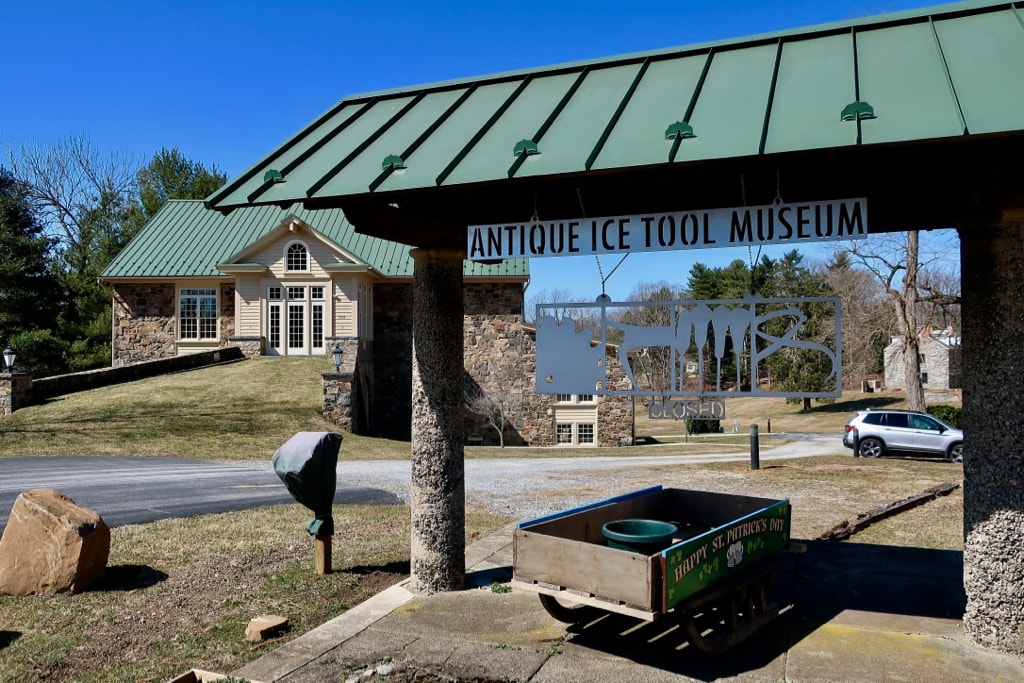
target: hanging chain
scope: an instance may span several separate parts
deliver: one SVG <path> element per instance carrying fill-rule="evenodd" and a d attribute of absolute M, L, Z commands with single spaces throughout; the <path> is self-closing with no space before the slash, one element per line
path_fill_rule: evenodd
<path fill-rule="evenodd" d="M 628 251 L 605 277 L 603 270 L 598 254 L 594 254 L 601 285 L 601 291 L 600 300 L 608 300 L 609 298 L 606 293 L 605 286 L 607 281 L 629 255 Z M 582 197 L 581 189 L 577 188 L 576 190 L 582 216 L 584 219 L 588 218 Z"/>
<path fill-rule="evenodd" d="M 748 258 L 750 265 L 750 285 L 749 287 L 751 295 L 757 293 L 756 280 L 756 273 L 757 263 L 760 261 L 763 244 L 759 244 L 756 259 L 753 255 L 752 247 L 748 244 Z M 744 174 L 740 174 L 740 180 L 742 205 L 747 208 L 747 200 Z M 778 200 L 778 179 L 777 175 L 777 195 L 776 200 Z"/>

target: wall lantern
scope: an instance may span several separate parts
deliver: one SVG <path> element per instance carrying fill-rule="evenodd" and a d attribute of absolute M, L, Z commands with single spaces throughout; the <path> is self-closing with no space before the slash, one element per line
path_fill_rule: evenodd
<path fill-rule="evenodd" d="M 342 358 L 343 352 L 339 344 L 336 343 L 333 348 L 331 353 L 332 355 L 336 373 L 340 372 L 340 365 Z"/>
<path fill-rule="evenodd" d="M 13 372 L 16 355 L 14 351 L 9 347 L 3 351 L 3 359 L 8 371 L 9 372 Z"/>

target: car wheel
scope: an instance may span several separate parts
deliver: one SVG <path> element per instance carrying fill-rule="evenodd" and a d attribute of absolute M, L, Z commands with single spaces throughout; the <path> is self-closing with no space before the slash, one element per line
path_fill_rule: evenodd
<path fill-rule="evenodd" d="M 963 456 L 962 452 L 963 448 L 963 443 L 955 443 L 949 449 L 947 455 L 950 461 L 956 463 L 963 463 Z"/>
<path fill-rule="evenodd" d="M 874 438 L 867 438 L 860 441 L 858 451 L 861 456 L 867 458 L 878 458 L 884 453 L 884 447 L 882 442 Z"/>

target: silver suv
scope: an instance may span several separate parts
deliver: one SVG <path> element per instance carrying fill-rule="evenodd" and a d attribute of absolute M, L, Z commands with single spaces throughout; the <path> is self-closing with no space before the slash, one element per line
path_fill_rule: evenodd
<path fill-rule="evenodd" d="M 884 455 L 889 451 L 895 451 L 944 457 L 953 462 L 962 462 L 963 432 L 926 413 L 892 409 L 859 411 L 846 425 L 843 440 L 844 446 L 855 449 L 855 456 L 874 458 Z"/>

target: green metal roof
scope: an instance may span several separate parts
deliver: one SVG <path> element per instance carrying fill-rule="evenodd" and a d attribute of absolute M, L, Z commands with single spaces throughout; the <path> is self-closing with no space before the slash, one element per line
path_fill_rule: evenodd
<path fill-rule="evenodd" d="M 408 277 L 413 275 L 413 262 L 407 245 L 357 233 L 339 209 L 307 210 L 298 205 L 283 209 L 272 206 L 261 206 L 239 209 L 227 215 L 207 209 L 201 200 L 170 200 L 107 267 L 101 275 L 103 279 L 138 278 L 223 278 L 224 274 L 217 269 L 217 264 L 224 264 L 281 225 L 286 218 L 294 216 L 360 264 L 369 266 L 387 277 Z M 465 263 L 464 275 L 471 277 L 507 278 L 529 278 L 528 259 L 510 259 L 498 264 Z"/>
<path fill-rule="evenodd" d="M 517 179 L 569 177 L 587 172 L 688 165 L 720 159 L 990 135 L 1024 130 L 1024 15 L 1016 2 L 965 2 L 740 39 L 348 97 L 207 200 L 209 206 L 222 210 L 258 204 L 329 206 L 339 198 L 361 195 L 380 196 Z M 539 153 L 515 155 L 518 142 L 534 143 Z M 270 170 L 280 172 L 280 180 L 264 180 Z M 692 126 L 693 136 L 673 133 Z"/>

